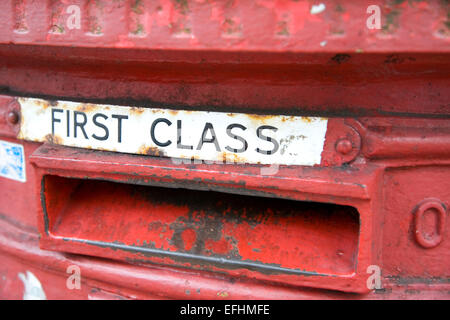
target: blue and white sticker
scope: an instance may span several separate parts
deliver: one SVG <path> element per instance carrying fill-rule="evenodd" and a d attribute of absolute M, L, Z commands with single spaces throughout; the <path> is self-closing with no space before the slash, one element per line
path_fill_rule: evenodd
<path fill-rule="evenodd" d="M 24 149 L 22 145 L 0 140 L 0 177 L 3 177 L 22 182 L 26 182 L 25 164 L 25 160 Z"/>

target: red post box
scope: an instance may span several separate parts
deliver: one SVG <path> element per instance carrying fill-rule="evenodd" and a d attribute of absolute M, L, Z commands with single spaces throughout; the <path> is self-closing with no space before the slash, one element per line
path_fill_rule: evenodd
<path fill-rule="evenodd" d="M 450 119 L 448 3 L 418 1 L 410 2 L 270 1 L 184 1 L 50 1 L 21 1 L 0 2 L 0 259 L 0 296 L 4 298 L 57 299 L 312 299 L 449 299 L 449 274 L 448 207 L 450 203 Z"/>

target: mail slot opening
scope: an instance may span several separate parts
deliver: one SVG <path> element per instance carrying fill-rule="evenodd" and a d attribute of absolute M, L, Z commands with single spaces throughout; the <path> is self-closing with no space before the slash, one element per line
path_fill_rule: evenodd
<path fill-rule="evenodd" d="M 211 191 L 200 191 L 177 188 L 137 185 L 97 180 L 68 178 L 50 175 L 45 175 L 42 181 L 42 204 L 44 208 L 45 231 L 50 239 L 44 247 L 50 249 L 92 255 L 93 250 L 87 250 L 86 246 L 97 248 L 96 255 L 133 262 L 160 263 L 205 270 L 226 269 L 233 272 L 249 271 L 259 273 L 329 275 L 347 275 L 355 272 L 358 249 L 359 227 L 359 214 L 355 208 L 348 206 L 234 194 Z"/>

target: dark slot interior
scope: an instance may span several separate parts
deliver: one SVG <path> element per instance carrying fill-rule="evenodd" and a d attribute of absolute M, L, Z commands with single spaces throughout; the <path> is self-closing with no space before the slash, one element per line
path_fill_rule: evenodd
<path fill-rule="evenodd" d="M 171 258 L 174 254 L 185 254 L 197 261 L 196 265 L 201 267 L 213 261 L 219 261 L 223 267 L 234 266 L 256 270 L 276 270 L 280 272 L 310 272 L 316 274 L 352 274 L 355 270 L 358 248 L 359 226 L 359 216 L 356 208 L 340 205 L 239 195 L 209 191 L 197 191 L 178 188 L 146 186 L 105 181 L 76 179 L 45 175 L 43 186 L 43 198 L 45 205 L 46 227 L 51 235 L 68 239 L 84 240 L 104 244 L 119 244 L 123 248 L 131 247 L 135 251 L 152 252 L 159 257 L 166 255 Z"/>

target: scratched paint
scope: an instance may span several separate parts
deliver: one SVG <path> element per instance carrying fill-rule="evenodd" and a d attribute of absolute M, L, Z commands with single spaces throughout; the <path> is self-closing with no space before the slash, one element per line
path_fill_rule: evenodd
<path fill-rule="evenodd" d="M 174 110 L 154 108 L 144 108 L 91 104 L 63 101 L 52 102 L 34 98 L 18 98 L 21 108 L 21 128 L 18 137 L 22 139 L 91 149 L 157 156 L 213 161 L 225 163 L 277 164 L 286 165 L 306 165 L 311 166 L 320 164 L 327 128 L 328 119 L 317 117 L 306 117 L 267 115 L 254 115 L 238 113 Z"/>

